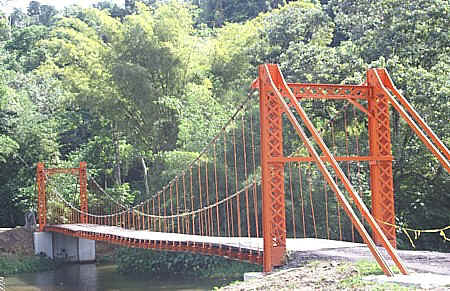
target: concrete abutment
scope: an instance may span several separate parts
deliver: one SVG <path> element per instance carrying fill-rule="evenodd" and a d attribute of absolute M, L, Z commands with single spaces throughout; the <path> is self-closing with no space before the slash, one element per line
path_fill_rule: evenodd
<path fill-rule="evenodd" d="M 39 254 L 43 253 L 51 259 L 61 259 L 68 262 L 81 263 L 85 263 L 94 262 L 96 258 L 95 249 L 95 241 L 86 239 L 68 236 L 59 233 L 47 232 L 34 232 L 33 237 L 35 254 Z"/>

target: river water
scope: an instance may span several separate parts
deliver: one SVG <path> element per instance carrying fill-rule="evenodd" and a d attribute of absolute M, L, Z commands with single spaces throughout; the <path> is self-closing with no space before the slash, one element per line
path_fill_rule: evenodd
<path fill-rule="evenodd" d="M 83 264 L 79 265 L 75 264 L 60 267 L 56 270 L 44 272 L 23 274 L 5 278 L 7 289 L 9 291 L 34 291 L 38 290 L 49 291 L 90 291 L 101 290 L 114 291 L 123 290 L 127 291 L 148 290 L 193 290 L 210 290 L 214 287 L 225 283 L 217 281 L 206 281 L 195 279 L 158 278 L 153 278 L 149 275 L 129 275 L 125 276 L 118 273 L 115 265 L 107 265 Z"/>

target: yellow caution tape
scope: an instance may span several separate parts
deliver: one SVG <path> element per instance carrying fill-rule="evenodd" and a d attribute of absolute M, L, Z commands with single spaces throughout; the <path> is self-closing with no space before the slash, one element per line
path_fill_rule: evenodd
<path fill-rule="evenodd" d="M 442 228 L 436 229 L 422 229 L 422 230 L 403 227 L 386 222 L 377 219 L 377 221 L 383 224 L 391 226 L 402 231 L 408 238 L 413 248 L 415 248 L 415 245 L 411 236 L 409 232 L 413 232 L 414 234 L 414 240 L 418 239 L 422 233 L 439 233 L 442 238 L 446 241 L 450 242 L 450 238 L 447 237 L 445 231 L 449 229 L 450 229 L 450 225 Z"/>

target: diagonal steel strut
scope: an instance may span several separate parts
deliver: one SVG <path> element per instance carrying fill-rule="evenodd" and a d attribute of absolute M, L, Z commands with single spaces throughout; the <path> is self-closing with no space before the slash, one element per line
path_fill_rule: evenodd
<path fill-rule="evenodd" d="M 394 275 L 386 262 L 383 258 L 361 222 L 356 215 L 345 197 L 332 177 L 319 155 L 315 150 L 302 128 L 278 89 L 273 82 L 272 77 L 277 79 L 282 91 L 287 94 L 291 106 L 293 106 L 302 119 L 315 140 L 330 163 L 339 178 L 351 196 L 360 211 L 371 227 L 375 234 L 381 237 L 382 243 L 390 256 L 403 274 L 409 273 L 395 250 L 389 242 L 386 237 L 360 197 L 353 188 L 348 179 L 338 164 L 331 152 L 323 141 L 312 123 L 307 116 L 305 112 L 298 102 L 290 89 L 287 85 L 277 65 L 264 65 L 265 73 L 269 75 L 272 86 L 288 117 L 295 129 L 297 133 L 301 138 L 316 162 L 320 170 L 330 186 L 334 191 L 339 201 L 366 243 L 377 261 L 386 275 L 390 276 Z"/>
<path fill-rule="evenodd" d="M 385 93 L 393 107 L 397 110 L 402 118 L 403 118 L 425 145 L 439 161 L 446 170 L 450 173 L 450 152 L 443 142 L 438 137 L 414 109 L 410 103 L 399 93 L 385 69 L 372 69 L 378 81 L 378 85 Z M 399 99 L 400 104 L 392 95 L 387 89 L 390 89 L 395 96 Z M 431 140 L 425 135 L 423 131 L 427 133 Z"/>

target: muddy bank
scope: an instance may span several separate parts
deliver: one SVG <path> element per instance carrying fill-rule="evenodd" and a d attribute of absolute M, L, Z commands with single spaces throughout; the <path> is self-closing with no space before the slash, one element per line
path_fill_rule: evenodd
<path fill-rule="evenodd" d="M 4 253 L 20 255 L 30 256 L 34 255 L 33 242 L 33 232 L 29 231 L 22 227 L 15 227 L 17 228 L 4 229 L 0 229 L 0 253 Z"/>

